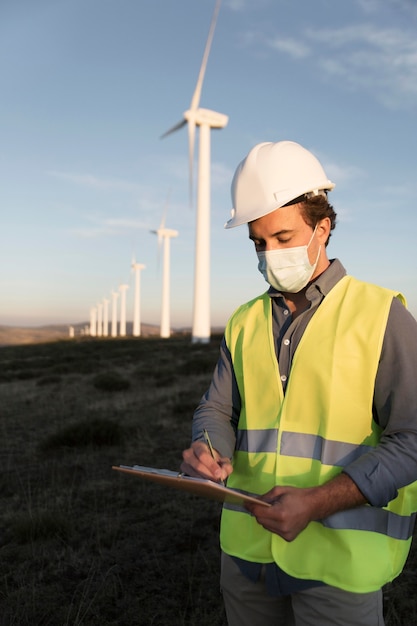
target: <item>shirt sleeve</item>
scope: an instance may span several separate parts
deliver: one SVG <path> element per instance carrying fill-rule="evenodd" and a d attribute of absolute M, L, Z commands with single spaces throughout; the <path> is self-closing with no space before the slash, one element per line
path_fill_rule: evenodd
<path fill-rule="evenodd" d="M 417 480 L 417 322 L 396 297 L 392 303 L 385 333 L 381 355 L 376 378 L 374 396 L 374 418 L 383 429 L 380 442 L 375 449 L 367 453 L 344 469 L 372 506 L 384 506 L 398 495 L 398 489 Z"/>
<path fill-rule="evenodd" d="M 207 429 L 214 448 L 223 456 L 231 458 L 235 449 L 236 433 L 241 406 L 240 397 L 234 372 L 230 352 L 223 337 L 221 344 L 219 358 L 209 388 L 202 398 L 194 413 L 192 429 L 192 441 L 204 440 L 203 429 Z"/>

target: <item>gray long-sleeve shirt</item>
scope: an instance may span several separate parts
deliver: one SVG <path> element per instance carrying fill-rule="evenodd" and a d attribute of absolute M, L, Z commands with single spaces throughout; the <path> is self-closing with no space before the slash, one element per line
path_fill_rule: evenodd
<path fill-rule="evenodd" d="M 374 506 L 384 506 L 397 495 L 398 489 L 417 479 L 417 322 L 397 298 L 393 298 L 385 333 L 374 389 L 373 411 L 374 419 L 384 429 L 379 445 L 343 469 L 350 476 L 370 504 Z M 203 427 L 209 431 L 213 445 L 222 455 L 232 457 L 235 445 L 235 436 L 241 404 L 230 353 L 223 338 L 220 350 L 220 356 L 209 389 L 202 398 L 194 414 L 192 440 L 202 440 Z M 341 263 L 337 259 L 332 261 L 328 269 L 307 288 L 306 296 L 310 303 L 309 308 L 293 319 L 283 295 L 271 288 L 269 292 L 273 316 L 273 333 L 284 393 L 290 376 L 292 359 L 305 329 L 321 302 L 346 272 Z"/>
<path fill-rule="evenodd" d="M 398 299 L 394 298 L 391 306 L 375 383 L 373 409 L 374 419 L 384 429 L 379 446 L 343 469 L 356 484 L 371 505 L 383 506 L 396 497 L 399 488 L 417 479 L 417 322 Z M 210 387 L 201 400 L 194 414 L 192 440 L 203 440 L 202 431 L 204 427 L 209 431 L 213 445 L 222 455 L 232 457 L 235 445 L 235 434 L 240 412 L 240 399 L 230 354 L 223 338 L 219 358 Z M 293 356 L 304 331 L 317 308 L 329 292 L 346 273 L 339 260 L 333 260 L 326 271 L 309 286 L 306 296 L 310 303 L 309 308 L 293 320 L 283 295 L 270 288 L 273 317 L 273 331 L 284 393 L 289 379 Z"/>

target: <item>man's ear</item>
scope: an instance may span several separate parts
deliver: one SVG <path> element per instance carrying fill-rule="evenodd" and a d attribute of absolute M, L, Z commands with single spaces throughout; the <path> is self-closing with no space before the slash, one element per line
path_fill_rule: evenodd
<path fill-rule="evenodd" d="M 325 244 L 329 237 L 331 229 L 331 221 L 329 217 L 325 217 L 317 223 L 317 237 L 320 244 Z"/>

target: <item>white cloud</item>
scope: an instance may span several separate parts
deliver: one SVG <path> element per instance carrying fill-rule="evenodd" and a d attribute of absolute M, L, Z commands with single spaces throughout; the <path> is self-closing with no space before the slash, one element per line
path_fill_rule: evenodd
<path fill-rule="evenodd" d="M 391 197 L 393 196 L 400 199 L 407 198 L 413 199 L 416 195 L 417 189 L 416 184 L 410 183 L 409 184 L 387 185 L 382 186 L 381 190 L 383 195 L 386 195 Z"/>
<path fill-rule="evenodd" d="M 399 26 L 383 27 L 373 23 L 359 23 L 337 28 L 322 29 L 309 27 L 296 38 L 276 34 L 273 38 L 253 32 L 246 35 L 246 44 L 285 54 L 299 62 L 307 58 L 321 70 L 320 75 L 325 78 L 338 81 L 339 86 L 353 90 L 361 90 L 369 93 L 386 107 L 399 109 L 417 106 L 417 39 L 413 29 Z M 370 11 L 373 4 L 371 0 L 362 3 Z"/>
<path fill-rule="evenodd" d="M 247 4 L 247 0 L 228 0 L 227 5 L 232 11 L 240 11 L 246 8 Z"/>
<path fill-rule="evenodd" d="M 145 219 L 126 217 L 107 217 L 97 214 L 88 214 L 83 218 L 87 225 L 82 227 L 69 230 L 74 235 L 81 238 L 97 238 L 105 236 L 109 236 L 129 234 L 133 231 L 144 230 L 149 230 L 151 227 L 149 220 Z"/>
<path fill-rule="evenodd" d="M 382 0 L 356 0 L 356 3 L 362 11 L 366 14 L 378 14 L 381 12 L 381 8 L 391 8 L 395 10 L 399 10 L 405 12 L 407 12 L 412 15 L 417 16 L 417 5 L 415 4 L 415 0 L 383 0 L 383 7 L 381 1 Z"/>
<path fill-rule="evenodd" d="M 56 178 L 74 183 L 75 184 L 101 190 L 112 190 L 129 192 L 142 190 L 142 186 L 136 183 L 118 179 L 102 179 L 90 174 L 83 174 L 55 171 L 48 171 L 47 174 Z"/>
<path fill-rule="evenodd" d="M 370 92 L 385 105 L 392 108 L 417 105 L 417 40 L 414 35 L 392 28 L 381 29 L 372 25 L 361 25 L 337 29 L 308 32 L 309 41 L 315 41 L 324 47 L 324 52 L 317 50 L 316 62 L 329 77 L 340 77 L 346 85 L 353 89 L 361 89 Z"/>
<path fill-rule="evenodd" d="M 378 3 L 380 6 L 380 0 L 356 0 L 356 2 L 359 7 L 363 12 L 367 14 L 371 14 L 376 12 L 378 8 Z"/>
<path fill-rule="evenodd" d="M 262 10 L 265 6 L 269 4 L 271 0 L 257 0 L 256 3 L 251 0 L 228 0 L 225 4 L 226 7 L 233 11 L 238 12 L 246 10 Z"/>
<path fill-rule="evenodd" d="M 292 57 L 298 59 L 303 58 L 310 55 L 310 48 L 306 44 L 302 42 L 298 39 L 286 37 L 276 37 L 269 40 L 267 43 L 270 47 L 274 49 L 288 54 Z"/>
<path fill-rule="evenodd" d="M 338 186 L 358 179 L 366 177 L 366 173 L 359 168 L 355 166 L 349 165 L 341 165 L 334 162 L 328 162 L 324 159 L 319 159 L 323 162 L 326 173 L 330 180 Z"/>

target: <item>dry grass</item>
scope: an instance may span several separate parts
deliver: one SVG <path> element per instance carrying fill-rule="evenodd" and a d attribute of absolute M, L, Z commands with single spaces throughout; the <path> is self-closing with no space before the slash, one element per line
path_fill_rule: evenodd
<path fill-rule="evenodd" d="M 142 464 L 177 469 L 182 449 L 189 443 L 192 410 L 207 387 L 218 355 L 219 336 L 208 345 L 192 346 L 188 338 L 180 337 L 167 341 L 155 338 L 65 341 L 56 343 L 1 348 L 0 389 L 1 399 L 0 444 L 0 626 L 114 626 L 159 626 L 176 625 L 223 626 L 225 621 L 218 583 L 219 558 L 218 531 L 220 504 L 140 481 L 111 471 L 112 464 Z M 416 581 L 416 557 L 413 551 L 404 573 L 385 590 L 388 626 L 410 626 L 417 623 Z"/>

